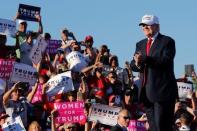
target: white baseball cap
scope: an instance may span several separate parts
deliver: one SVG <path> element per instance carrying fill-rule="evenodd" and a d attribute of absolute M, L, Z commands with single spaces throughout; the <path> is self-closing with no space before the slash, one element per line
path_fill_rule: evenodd
<path fill-rule="evenodd" d="M 148 25 L 159 24 L 159 20 L 157 16 L 151 15 L 144 15 L 142 18 L 141 23 L 140 22 L 139 26 L 146 24 L 144 25 Z"/>
<path fill-rule="evenodd" d="M 19 19 L 18 22 L 18 24 L 24 23 L 28 23 L 24 20 Z"/>

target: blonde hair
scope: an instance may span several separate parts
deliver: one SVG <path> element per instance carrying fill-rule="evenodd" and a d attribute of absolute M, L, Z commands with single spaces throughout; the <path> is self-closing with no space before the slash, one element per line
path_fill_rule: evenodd
<path fill-rule="evenodd" d="M 37 121 L 32 121 L 30 125 L 29 126 L 28 131 L 35 131 L 33 130 L 36 126 L 38 130 L 39 131 L 41 131 L 41 127 Z"/>

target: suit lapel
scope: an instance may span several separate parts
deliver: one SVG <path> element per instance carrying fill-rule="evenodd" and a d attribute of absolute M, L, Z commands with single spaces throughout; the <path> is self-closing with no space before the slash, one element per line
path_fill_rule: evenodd
<path fill-rule="evenodd" d="M 158 46 L 159 42 L 159 39 L 161 36 L 160 32 L 154 41 L 150 49 L 149 55 L 151 56 L 154 51 L 155 51 Z"/>

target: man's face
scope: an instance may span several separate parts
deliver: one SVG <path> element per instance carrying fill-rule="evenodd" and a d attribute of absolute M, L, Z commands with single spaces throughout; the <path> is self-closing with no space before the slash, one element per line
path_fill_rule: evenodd
<path fill-rule="evenodd" d="M 128 127 L 130 119 L 130 116 L 128 111 L 123 111 L 125 112 L 121 112 L 118 117 L 118 124 L 125 127 Z"/>
<path fill-rule="evenodd" d="M 152 25 L 148 25 L 144 24 L 143 26 L 142 24 L 142 29 L 145 35 L 145 36 L 149 37 L 153 37 L 159 30 L 159 25 L 154 24 Z"/>

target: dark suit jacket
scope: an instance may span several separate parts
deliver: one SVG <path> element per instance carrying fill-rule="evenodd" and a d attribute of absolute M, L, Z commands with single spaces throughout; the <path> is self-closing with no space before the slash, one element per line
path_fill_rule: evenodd
<path fill-rule="evenodd" d="M 123 130 L 119 124 L 116 124 L 116 125 L 112 127 L 110 131 L 123 131 Z"/>
<path fill-rule="evenodd" d="M 133 71 L 141 72 L 140 73 L 140 78 L 143 80 L 145 69 L 147 73 L 146 82 L 147 83 L 143 86 L 145 87 L 140 88 L 139 95 L 139 99 L 144 98 L 140 96 L 143 95 L 142 93 L 142 89 L 145 88 L 146 97 L 147 97 L 150 102 L 158 102 L 174 100 L 177 96 L 178 93 L 177 86 L 174 74 L 174 65 L 175 49 L 175 41 L 171 38 L 167 36 L 163 35 L 159 33 L 155 40 L 154 41 L 151 48 L 149 52 L 149 56 L 146 56 L 146 48 L 147 38 L 140 41 L 136 44 L 136 49 L 135 53 L 140 52 L 142 53 L 143 58 L 141 67 L 139 68 L 135 65 L 135 61 L 133 59 L 131 62 L 131 66 Z"/>

